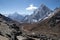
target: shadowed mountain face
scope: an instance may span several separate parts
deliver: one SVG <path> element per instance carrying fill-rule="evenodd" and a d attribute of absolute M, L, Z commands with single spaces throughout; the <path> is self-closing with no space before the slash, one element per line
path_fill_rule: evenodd
<path fill-rule="evenodd" d="M 25 34 L 26 36 L 26 34 L 31 36 L 29 37 L 33 37 L 30 35 L 34 35 L 32 36 L 37 35 L 35 36 L 39 35 L 43 35 L 44 37 L 44 35 L 51 38 L 55 40 L 59 40 L 60 38 L 60 9 L 58 9 L 54 11 L 52 16 L 38 23 L 30 24 L 23 25 L 22 29 Z"/>
<path fill-rule="evenodd" d="M 10 40 L 18 40 L 16 38 L 16 34 L 17 34 L 19 30 L 19 26 L 20 24 L 18 22 L 14 21 L 11 19 L 0 14 L 0 35 L 6 37 Z"/>

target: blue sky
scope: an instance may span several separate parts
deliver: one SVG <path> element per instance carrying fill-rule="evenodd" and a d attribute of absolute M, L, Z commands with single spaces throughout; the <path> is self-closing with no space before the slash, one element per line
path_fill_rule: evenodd
<path fill-rule="evenodd" d="M 3 15 L 13 14 L 11 13 L 17 12 L 22 15 L 28 15 L 32 14 L 32 11 L 40 6 L 42 3 L 46 5 L 48 8 L 53 9 L 57 7 L 60 7 L 60 0 L 0 0 L 0 13 L 5 14 Z"/>

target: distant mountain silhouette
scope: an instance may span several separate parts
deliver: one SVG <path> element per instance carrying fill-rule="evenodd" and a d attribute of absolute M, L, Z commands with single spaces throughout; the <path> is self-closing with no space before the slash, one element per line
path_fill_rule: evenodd
<path fill-rule="evenodd" d="M 24 16 L 21 15 L 16 12 L 8 16 L 10 18 L 19 22 L 21 22 L 23 20 Z"/>

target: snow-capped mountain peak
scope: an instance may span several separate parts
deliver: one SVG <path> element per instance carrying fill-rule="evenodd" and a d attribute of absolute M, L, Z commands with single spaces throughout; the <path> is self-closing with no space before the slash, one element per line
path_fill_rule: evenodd
<path fill-rule="evenodd" d="M 28 21 L 31 22 L 35 22 L 33 21 L 37 22 L 40 21 L 40 20 L 45 18 L 46 17 L 47 18 L 51 11 L 52 13 L 52 10 L 51 10 L 46 6 L 44 4 L 40 4 L 42 5 L 32 13 L 34 14 L 31 14 L 27 19 L 27 23 Z"/>

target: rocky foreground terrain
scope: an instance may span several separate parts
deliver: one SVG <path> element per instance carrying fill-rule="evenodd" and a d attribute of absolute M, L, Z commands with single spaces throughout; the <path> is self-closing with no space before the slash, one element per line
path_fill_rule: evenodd
<path fill-rule="evenodd" d="M 16 21 L 4 16 L 1 14 L 0 15 L 0 40 L 60 40 L 60 9 L 55 9 L 57 10 L 53 10 L 55 11 L 51 13 L 49 17 L 48 15 L 47 19 L 46 17 L 40 21 L 35 23 L 20 23 Z"/>
<path fill-rule="evenodd" d="M 15 21 L 14 21 L 11 19 L 0 14 L 0 35 L 3 36 L 2 38 L 6 37 L 7 38 L 10 40 L 17 40 L 16 35 L 19 35 L 20 31 L 18 26 L 21 25 L 21 24 Z M 1 37 L 0 39 L 2 40 Z"/>

